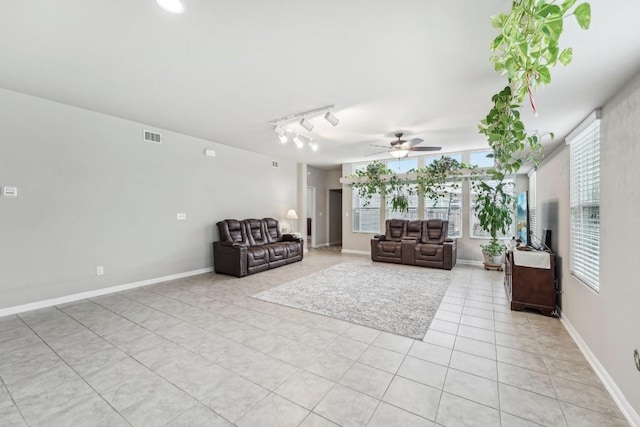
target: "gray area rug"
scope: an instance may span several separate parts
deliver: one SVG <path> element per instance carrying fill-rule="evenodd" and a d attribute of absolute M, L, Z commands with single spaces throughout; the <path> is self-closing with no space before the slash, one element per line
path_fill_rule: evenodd
<path fill-rule="evenodd" d="M 417 339 L 423 338 L 437 310 L 450 282 L 450 271 L 436 271 L 427 268 L 389 264 L 371 264 L 341 263 L 324 270 L 259 293 L 251 297 L 258 299 L 324 315 L 361 325 Z"/>

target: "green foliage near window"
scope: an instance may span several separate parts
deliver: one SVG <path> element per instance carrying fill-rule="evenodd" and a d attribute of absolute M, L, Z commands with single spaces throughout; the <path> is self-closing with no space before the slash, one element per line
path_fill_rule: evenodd
<path fill-rule="evenodd" d="M 574 54 L 570 47 L 560 50 L 559 41 L 564 28 L 565 19 L 574 15 L 581 29 L 589 29 L 592 12 L 589 3 L 576 4 L 577 0 L 565 0 L 560 3 L 554 0 L 514 0 L 509 13 L 491 16 L 492 25 L 500 31 L 491 44 L 491 61 L 497 71 L 507 76 L 507 86 L 492 97 L 493 107 L 479 125 L 479 132 L 485 136 L 495 158 L 495 166 L 486 171 L 485 177 L 475 176 L 472 184 L 477 196 L 476 211 L 481 227 L 491 235 L 489 249 L 496 249 L 499 245 L 497 238 L 498 233 L 505 234 L 512 222 L 515 199 L 505 192 L 505 176 L 515 173 L 527 162 L 538 163 L 542 155 L 540 136 L 536 134 L 528 135 L 519 115 L 523 102 L 528 95 L 530 106 L 537 115 L 537 110 L 533 94 L 538 87 L 551 82 L 551 68 L 559 63 L 568 66 Z M 498 185 L 488 185 L 483 179 L 491 180 Z"/>
<path fill-rule="evenodd" d="M 418 169 L 413 169 L 404 175 L 398 175 L 388 168 L 383 162 L 375 161 L 368 164 L 366 169 L 357 171 L 350 177 L 355 180 L 352 184 L 352 188 L 359 193 L 360 198 L 364 200 L 364 206 L 368 206 L 373 196 L 377 194 L 381 196 L 391 196 L 391 207 L 393 212 L 407 212 L 409 208 L 409 196 L 418 193 L 435 200 L 444 195 L 450 187 L 457 188 L 460 174 L 462 169 L 467 169 L 468 166 L 450 157 L 443 157 L 433 162 L 429 165 Z"/>

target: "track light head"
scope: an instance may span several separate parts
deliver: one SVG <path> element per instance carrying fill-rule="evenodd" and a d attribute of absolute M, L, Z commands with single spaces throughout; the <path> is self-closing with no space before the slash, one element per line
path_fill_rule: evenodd
<path fill-rule="evenodd" d="M 276 124 L 274 128 L 274 132 L 280 137 L 286 136 L 286 129 L 281 126 L 278 124 Z"/>
<path fill-rule="evenodd" d="M 327 112 L 324 116 L 325 120 L 327 120 L 331 125 L 335 127 L 339 122 L 339 119 L 334 115 L 333 115 L 331 111 L 327 111 Z"/>
<path fill-rule="evenodd" d="M 295 144 L 297 148 L 302 148 L 304 144 L 299 135 L 296 135 L 293 139 L 293 141 Z"/>
<path fill-rule="evenodd" d="M 310 132 L 313 130 L 313 124 L 309 122 L 306 118 L 307 117 L 303 117 L 300 121 L 299 124 L 305 129 Z"/>
<path fill-rule="evenodd" d="M 309 142 L 308 144 L 309 146 L 314 152 L 318 150 L 318 144 L 313 142 Z"/>

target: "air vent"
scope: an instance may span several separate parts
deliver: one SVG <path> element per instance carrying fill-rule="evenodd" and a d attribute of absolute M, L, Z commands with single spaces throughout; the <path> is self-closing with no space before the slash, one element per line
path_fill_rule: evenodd
<path fill-rule="evenodd" d="M 144 141 L 160 144 L 161 142 L 161 134 L 159 133 L 146 130 L 144 130 L 143 133 L 143 137 Z"/>

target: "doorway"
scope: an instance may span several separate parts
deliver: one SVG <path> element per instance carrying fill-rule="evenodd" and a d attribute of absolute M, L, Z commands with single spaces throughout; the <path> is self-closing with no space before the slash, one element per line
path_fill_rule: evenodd
<path fill-rule="evenodd" d="M 329 193 L 329 246 L 342 245 L 342 189 L 331 189 Z"/>
<path fill-rule="evenodd" d="M 316 188 L 312 186 L 307 186 L 307 218 L 300 219 L 306 223 L 302 228 L 306 230 L 306 240 L 307 248 L 314 248 L 316 245 L 316 217 L 315 219 L 316 211 Z"/>

